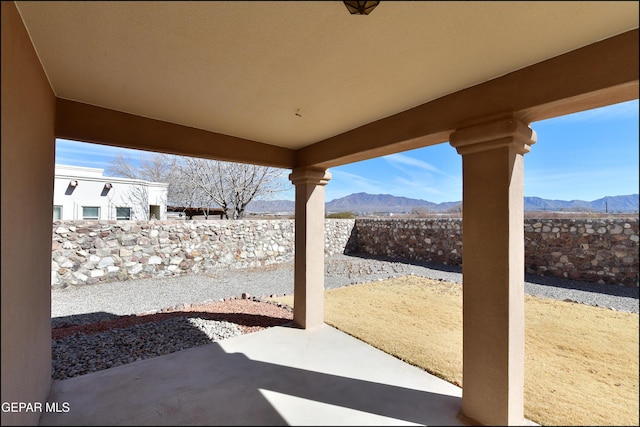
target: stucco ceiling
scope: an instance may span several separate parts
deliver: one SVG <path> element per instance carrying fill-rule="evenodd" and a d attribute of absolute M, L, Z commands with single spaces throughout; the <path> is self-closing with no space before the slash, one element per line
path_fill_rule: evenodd
<path fill-rule="evenodd" d="M 51 85 L 57 97 L 283 147 L 297 149 L 510 72 L 638 27 L 638 1 L 575 2 L 411 2 L 384 1 L 368 16 L 350 15 L 342 1 L 200 2 L 16 2 Z"/>

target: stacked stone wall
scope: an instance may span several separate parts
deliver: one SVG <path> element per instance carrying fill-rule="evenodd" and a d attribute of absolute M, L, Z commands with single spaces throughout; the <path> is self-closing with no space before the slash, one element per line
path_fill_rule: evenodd
<path fill-rule="evenodd" d="M 639 257 L 638 218 L 613 218 L 609 219 L 526 219 L 524 228 L 525 240 L 525 266 L 527 272 L 539 275 L 550 275 L 578 280 L 638 287 Z M 462 219 L 356 219 L 357 251 L 366 254 L 418 260 L 450 265 L 462 265 Z"/>
<path fill-rule="evenodd" d="M 294 250 L 294 220 L 191 221 L 101 221 L 57 221 L 53 223 L 52 254 L 52 287 L 92 284 L 109 281 L 182 275 L 224 269 L 260 267 L 293 260 Z M 325 231 L 325 254 L 330 255 L 341 253 L 348 247 L 355 220 L 326 220 Z"/>
<path fill-rule="evenodd" d="M 292 261 L 294 253 L 294 220 L 190 221 L 153 221 L 57 221 L 53 223 L 52 254 L 52 287 L 60 287 L 121 280 L 203 273 L 210 271 L 264 266 Z M 638 218 L 612 219 L 525 219 L 525 266 L 528 273 L 627 286 L 638 286 L 639 256 Z M 462 221 L 458 219 L 395 219 L 326 219 L 325 224 L 325 256 L 341 253 L 359 253 L 462 266 Z"/>
<path fill-rule="evenodd" d="M 638 286 L 639 262 L 639 234 L 638 219 L 552 219 L 534 220 L 525 221 L 525 259 L 527 272 L 539 275 L 548 275 L 561 276 L 566 278 L 612 284 L 621 284 L 629 286 Z"/>
<path fill-rule="evenodd" d="M 431 262 L 447 265 L 461 265 L 462 259 L 462 223 L 460 219 L 392 219 L 356 219 L 357 252 L 366 254 Z"/>

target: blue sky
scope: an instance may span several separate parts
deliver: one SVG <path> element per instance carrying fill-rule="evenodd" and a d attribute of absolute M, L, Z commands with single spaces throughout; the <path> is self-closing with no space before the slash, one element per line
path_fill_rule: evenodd
<path fill-rule="evenodd" d="M 525 196 L 533 196 L 547 199 L 592 201 L 607 196 L 639 194 L 639 102 L 632 101 L 530 124 L 537 134 L 537 141 L 525 157 Z M 329 169 L 333 177 L 325 189 L 327 202 L 353 193 L 388 194 L 426 200 L 437 203 L 462 200 L 462 158 L 448 143 L 444 143 Z M 106 168 L 110 159 L 120 153 L 136 159 L 146 154 L 141 151 L 57 139 L 56 148 L 56 164 Z M 293 188 L 280 198 L 293 200 Z"/>

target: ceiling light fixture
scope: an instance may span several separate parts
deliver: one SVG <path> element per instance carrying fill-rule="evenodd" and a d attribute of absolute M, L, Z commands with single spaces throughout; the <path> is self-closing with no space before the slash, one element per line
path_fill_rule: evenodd
<path fill-rule="evenodd" d="M 381 1 L 344 1 L 345 5 L 351 14 L 362 15 L 368 15 Z"/>

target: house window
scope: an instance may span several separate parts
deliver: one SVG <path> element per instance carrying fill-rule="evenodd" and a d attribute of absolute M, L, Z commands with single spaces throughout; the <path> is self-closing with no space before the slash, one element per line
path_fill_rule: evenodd
<path fill-rule="evenodd" d="M 54 221 L 58 221 L 61 220 L 62 216 L 62 206 L 60 205 L 54 205 L 53 208 L 53 219 Z"/>
<path fill-rule="evenodd" d="M 117 207 L 116 210 L 116 219 L 119 220 L 130 220 L 131 218 L 131 208 L 129 207 Z"/>
<path fill-rule="evenodd" d="M 150 219 L 160 219 L 161 217 L 160 210 L 160 206 L 158 205 L 150 205 L 149 218 Z"/>
<path fill-rule="evenodd" d="M 98 220 L 100 216 L 100 208 L 98 207 L 83 207 L 83 220 Z"/>

